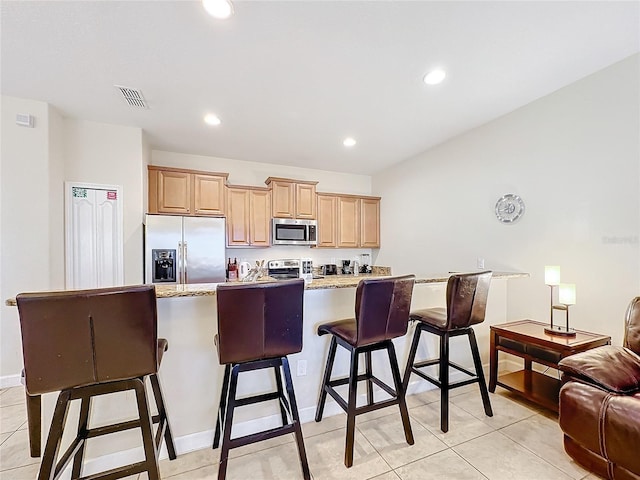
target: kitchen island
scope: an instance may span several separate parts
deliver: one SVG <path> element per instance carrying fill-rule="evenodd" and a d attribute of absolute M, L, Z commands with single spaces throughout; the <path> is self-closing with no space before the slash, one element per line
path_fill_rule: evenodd
<path fill-rule="evenodd" d="M 167 408 L 178 454 L 198 449 L 211 448 L 224 368 L 219 363 L 212 339 L 217 331 L 216 284 L 193 284 L 189 285 L 156 285 L 158 313 L 158 336 L 168 339 L 170 349 L 165 353 L 160 371 Z M 363 278 L 379 278 L 384 275 L 362 275 L 356 276 L 337 275 L 314 280 L 305 285 L 304 308 L 303 351 L 289 356 L 301 422 L 313 421 L 319 389 L 329 343 L 328 338 L 316 335 L 317 324 L 354 316 L 355 306 L 355 287 Z M 485 323 L 475 326 L 476 334 L 483 362 L 489 363 L 489 326 L 507 321 L 507 284 L 510 279 L 529 277 L 527 273 L 494 272 L 489 294 Z M 125 432 L 118 442 L 105 442 L 88 451 L 97 470 L 140 457 L 139 440 L 134 432 Z M 278 406 L 275 401 L 271 404 L 254 405 L 238 409 L 234 419 L 233 436 L 242 435 L 277 426 L 281 420 Z M 417 275 L 412 301 L 412 309 L 445 306 L 446 282 L 450 274 Z M 114 420 L 125 420 L 135 415 L 135 403 L 128 393 L 111 395 L 109 399 L 98 399 L 92 421 L 96 424 Z M 252 379 L 239 383 L 238 396 L 274 389 L 275 381 L 266 371 L 242 373 Z M 373 369 L 383 381 L 392 382 L 384 352 L 373 352 Z M 400 368 L 403 372 L 413 329 L 410 325 L 408 335 L 394 340 Z M 473 365 L 468 345 L 452 343 L 451 360 L 466 366 Z M 43 395 L 43 436 L 47 433 L 57 394 Z M 419 359 L 438 355 L 437 339 L 424 336 L 418 352 Z M 333 376 L 348 375 L 349 357 L 345 349 L 338 349 Z M 428 383 L 414 378 L 408 387 L 408 394 L 434 388 Z M 342 412 L 334 401 L 329 399 L 325 409 L 325 417 Z M 68 420 L 74 423 L 77 413 L 72 411 Z M 387 395 L 380 390 L 374 389 L 375 395 Z"/>

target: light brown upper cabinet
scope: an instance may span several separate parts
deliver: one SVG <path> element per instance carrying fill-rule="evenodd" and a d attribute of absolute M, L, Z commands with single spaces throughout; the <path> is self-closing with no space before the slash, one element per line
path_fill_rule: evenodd
<path fill-rule="evenodd" d="M 270 177 L 264 182 L 271 188 L 272 206 L 272 216 L 276 218 L 287 218 L 316 219 L 316 186 L 318 182 L 305 181 L 282 178 Z"/>
<path fill-rule="evenodd" d="M 270 245 L 271 194 L 267 188 L 230 186 L 227 189 L 227 246 L 256 246 L 265 247 Z"/>
<path fill-rule="evenodd" d="M 374 197 L 364 197 L 360 199 L 360 247 L 371 248 L 380 248 L 380 198 Z"/>
<path fill-rule="evenodd" d="M 318 224 L 317 247 L 337 247 L 337 197 L 332 194 L 327 194 L 317 193 L 317 218 Z"/>
<path fill-rule="evenodd" d="M 149 192 L 149 213 L 159 213 L 210 216 L 225 216 L 225 186 L 228 174 L 224 173 L 213 173 L 165 167 L 148 166 Z"/>
<path fill-rule="evenodd" d="M 360 236 L 360 199 L 356 197 L 339 196 L 337 199 L 337 246 L 344 248 L 354 248 L 359 246 Z"/>
<path fill-rule="evenodd" d="M 379 237 L 380 214 L 379 207 L 380 197 L 366 197 L 362 196 L 319 193 L 317 197 L 318 221 L 318 247 L 361 248 L 379 248 L 380 244 Z"/>

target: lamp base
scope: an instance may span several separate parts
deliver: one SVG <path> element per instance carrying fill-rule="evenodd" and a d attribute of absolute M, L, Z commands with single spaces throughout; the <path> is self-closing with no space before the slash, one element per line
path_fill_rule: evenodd
<path fill-rule="evenodd" d="M 551 335 L 559 336 L 572 337 L 576 336 L 576 330 L 571 328 L 569 329 L 559 326 L 555 326 L 551 327 L 545 327 L 544 330 L 545 333 Z"/>

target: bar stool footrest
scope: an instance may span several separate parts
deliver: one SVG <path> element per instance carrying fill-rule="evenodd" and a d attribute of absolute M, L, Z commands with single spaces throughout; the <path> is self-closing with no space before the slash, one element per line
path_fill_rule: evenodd
<path fill-rule="evenodd" d="M 281 427 L 277 427 L 272 429 L 231 439 L 229 442 L 229 448 L 231 449 L 266 440 L 291 433 L 295 433 L 295 426 L 293 423 Z"/>
<path fill-rule="evenodd" d="M 145 472 L 146 471 L 145 462 L 139 462 L 125 466 L 119 467 L 103 472 L 81 477 L 77 480 L 112 480 L 129 476 Z"/>

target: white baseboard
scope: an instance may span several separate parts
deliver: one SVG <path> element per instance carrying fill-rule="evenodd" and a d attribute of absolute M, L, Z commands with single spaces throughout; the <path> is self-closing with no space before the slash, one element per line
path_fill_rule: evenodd
<path fill-rule="evenodd" d="M 2 376 L 0 378 L 0 388 L 8 388 L 18 386 L 22 385 L 21 384 L 21 375 L 19 374 L 14 374 L 16 375 L 12 375 Z"/>

